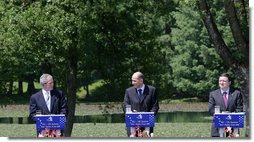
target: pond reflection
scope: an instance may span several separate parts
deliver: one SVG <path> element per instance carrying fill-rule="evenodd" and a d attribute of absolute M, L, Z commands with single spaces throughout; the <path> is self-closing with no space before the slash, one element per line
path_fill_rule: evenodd
<path fill-rule="evenodd" d="M 211 116 L 211 119 L 207 119 L 210 117 L 208 113 L 209 112 L 162 112 L 164 113 L 159 113 L 157 117 L 156 118 L 156 122 L 211 122 L 212 118 Z"/>
<path fill-rule="evenodd" d="M 212 121 L 208 113 L 209 112 L 159 112 L 155 118 L 155 122 L 210 122 Z M 75 116 L 74 123 L 123 123 L 125 122 L 125 118 L 124 114 L 120 113 L 122 114 L 109 114 L 93 115 Z M 19 124 L 32 124 L 35 122 L 33 122 L 27 117 L 0 117 L 0 123 Z"/>

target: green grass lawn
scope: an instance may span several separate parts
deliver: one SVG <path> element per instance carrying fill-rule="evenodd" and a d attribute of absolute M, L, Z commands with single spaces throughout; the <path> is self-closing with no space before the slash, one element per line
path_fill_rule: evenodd
<path fill-rule="evenodd" d="M 99 87 L 103 85 L 104 83 L 104 81 L 102 80 L 98 80 L 93 83 L 89 85 L 89 92 L 91 93 Z M 82 99 L 86 98 L 87 94 L 87 93 L 84 88 L 85 87 L 82 87 L 78 89 L 77 93 L 77 97 L 78 99 Z"/>
<path fill-rule="evenodd" d="M 210 123 L 156 123 L 155 125 L 154 132 L 155 138 L 169 138 L 167 139 L 174 138 L 210 138 Z M 126 138 L 126 136 L 125 123 L 75 123 L 73 128 L 72 137 L 81 138 Z M 0 135 L 2 137 L 9 137 L 30 138 L 34 138 L 36 137 L 35 126 L 34 124 L 0 124 L 0 130 L 1 128 Z M 244 129 L 241 129 L 240 137 L 244 138 Z"/>
<path fill-rule="evenodd" d="M 210 138 L 210 129 L 211 123 L 203 123 L 199 122 L 197 123 L 188 122 L 162 123 L 155 123 L 155 136 L 158 138 Z M 108 138 L 106 137 L 115 138 L 126 138 L 125 123 L 74 123 L 72 134 L 72 137 L 89 138 Z M 0 123 L 0 137 L 22 137 L 22 138 L 26 137 L 31 138 L 36 137 L 35 132 L 35 124 L 8 124 Z M 29 105 L 8 105 L 4 106 L 0 109 L 0 116 L 5 117 L 27 117 L 29 112 Z M 78 104 L 76 110 L 76 114 L 81 115 L 85 115 L 102 114 L 104 110 L 105 105 L 93 104 Z M 191 111 L 195 110 L 196 106 L 201 106 L 207 104 L 193 103 L 179 103 L 175 104 L 161 104 L 161 111 L 174 111 L 178 110 L 187 111 Z M 118 113 L 122 111 L 120 108 L 119 104 L 115 104 L 115 106 L 108 112 L 113 113 Z M 244 138 L 245 128 L 241 129 L 240 136 Z"/>

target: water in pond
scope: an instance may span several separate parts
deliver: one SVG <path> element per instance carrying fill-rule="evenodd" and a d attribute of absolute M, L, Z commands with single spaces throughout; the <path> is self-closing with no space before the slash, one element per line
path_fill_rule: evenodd
<path fill-rule="evenodd" d="M 213 117 L 209 116 L 208 112 L 159 112 L 156 116 L 155 118 L 155 122 L 211 122 Z M 125 119 L 124 114 L 104 114 L 100 115 L 89 115 L 79 116 L 75 116 L 75 122 L 73 123 L 124 123 L 125 121 Z M 7 123 L 12 124 L 10 123 L 19 124 L 30 124 L 34 123 L 27 117 L 0 117 L 0 123 Z"/>

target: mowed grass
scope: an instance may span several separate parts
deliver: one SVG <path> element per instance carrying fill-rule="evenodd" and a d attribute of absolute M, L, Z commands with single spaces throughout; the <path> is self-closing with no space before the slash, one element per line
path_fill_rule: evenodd
<path fill-rule="evenodd" d="M 182 138 L 186 139 L 193 138 L 210 138 L 210 131 L 211 123 L 193 123 L 189 122 L 181 123 L 172 123 L 156 123 L 154 131 L 155 138 L 168 138 L 166 139 L 175 138 Z M 74 123 L 72 134 L 72 137 L 79 138 L 126 138 L 126 130 L 125 123 Z M 14 95 L 0 101 L 0 117 L 28 117 L 29 113 L 29 102 L 30 96 L 24 94 L 20 96 Z M 118 113 L 122 113 L 122 102 L 117 103 L 115 102 L 98 102 L 94 103 L 77 103 L 76 106 L 75 115 L 89 115 L 109 113 L 109 114 Z M 0 123 L 0 137 L 30 138 L 36 138 L 35 124 L 6 124 Z M 187 111 L 207 111 L 208 103 L 206 102 L 189 102 L 166 100 L 160 102 L 160 112 Z M 100 80 L 94 83 L 89 87 L 91 92 L 104 83 Z M 77 98 L 82 99 L 86 97 L 86 92 L 82 87 L 77 94 Z M 240 137 L 244 137 L 245 132 L 245 128 L 241 129 Z M 36 89 L 40 89 L 40 83 L 35 83 Z M 27 83 L 23 84 L 24 91 L 26 91 Z"/>
<path fill-rule="evenodd" d="M 207 123 L 156 123 L 156 125 L 154 129 L 154 133 L 156 138 L 186 138 L 190 137 L 195 138 L 209 138 L 210 136 L 210 125 Z M 75 123 L 73 128 L 72 137 L 83 138 L 126 138 L 126 136 L 125 123 Z M 35 138 L 36 136 L 35 125 L 31 124 L 27 125 L 28 124 L 0 124 L 0 130 L 1 128 L 0 135 L 2 137 L 14 137 L 31 138 Z"/>
<path fill-rule="evenodd" d="M 195 123 L 189 122 L 181 123 L 183 122 L 172 123 L 156 123 L 154 132 L 156 138 L 210 138 L 210 131 L 211 123 Z M 72 134 L 72 137 L 83 138 L 126 138 L 125 123 L 74 123 Z M 5 137 L 28 138 L 36 138 L 35 124 L 6 124 L 0 123 L 0 137 Z M 109 103 L 105 104 L 91 103 L 87 104 L 77 104 L 76 111 L 76 115 L 86 115 L 101 114 L 105 113 L 105 109 L 109 113 L 117 113 L 122 112 L 121 103 Z M 185 102 L 181 103 L 162 104 L 160 105 L 161 109 L 160 110 L 161 112 L 182 111 L 205 111 L 208 103 L 190 103 Z M 29 113 L 29 105 L 27 104 L 25 105 L 7 105 L 3 106 L 0 110 L 0 117 L 27 117 Z M 241 129 L 240 137 L 244 138 L 245 128 Z M 106 106 L 111 105 L 111 108 Z"/>
<path fill-rule="evenodd" d="M 154 129 L 154 138 L 165 138 L 169 139 L 170 138 L 211 138 L 210 135 L 210 123 L 156 123 Z M 81 138 L 126 138 L 126 130 L 125 123 L 75 123 L 73 127 L 72 136 L 70 137 Z M 26 138 L 36 138 L 36 134 L 35 125 L 31 124 L 27 125 L 28 124 L 0 124 L 0 130 L 1 128 L 0 135 L 1 137 Z M 245 129 L 241 129 L 240 137 L 243 138 Z"/>
<path fill-rule="evenodd" d="M 89 90 L 91 96 L 93 94 L 93 90 L 94 91 L 98 88 L 104 85 L 106 83 L 102 80 L 98 80 L 93 83 L 89 85 Z M 78 89 L 77 93 L 77 97 L 78 99 L 82 99 L 86 98 L 87 94 L 86 89 L 85 91 L 84 87 L 82 87 Z"/>

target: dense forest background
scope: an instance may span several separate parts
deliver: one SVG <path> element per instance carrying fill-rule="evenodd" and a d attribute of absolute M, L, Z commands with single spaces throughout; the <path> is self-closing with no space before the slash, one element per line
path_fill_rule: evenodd
<path fill-rule="evenodd" d="M 218 87 L 218 76 L 225 71 L 234 77 L 234 86 L 244 92 L 244 103 L 248 111 L 249 83 L 249 13 L 248 0 L 237 0 L 233 2 L 229 0 L 150 0 L 144 1 L 126 0 L 1 0 L 0 6 L 0 96 L 13 95 L 13 89 L 17 89 L 17 95 L 32 95 L 36 90 L 34 83 L 38 81 L 42 73 L 51 73 L 56 81 L 56 87 L 64 91 L 68 100 L 68 106 L 75 109 L 76 95 L 80 87 L 85 88 L 88 100 L 95 101 L 90 97 L 91 93 L 102 101 L 122 101 L 125 89 L 131 85 L 130 78 L 133 72 L 140 71 L 145 74 L 145 83 L 155 86 L 159 91 L 159 99 L 196 97 L 202 101 L 208 101 L 209 92 Z M 89 92 L 89 85 L 101 79 L 103 84 L 93 92 Z M 22 82 L 28 83 L 27 92 L 23 90 Z M 212 21 L 210 27 L 208 21 Z M 233 25 L 236 21 L 239 25 Z M 14 87 L 15 81 L 18 85 Z M 75 114 L 70 112 L 70 116 Z M 235 21 L 231 20 L 236 17 Z"/>

